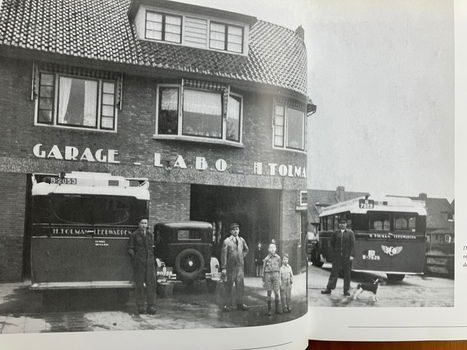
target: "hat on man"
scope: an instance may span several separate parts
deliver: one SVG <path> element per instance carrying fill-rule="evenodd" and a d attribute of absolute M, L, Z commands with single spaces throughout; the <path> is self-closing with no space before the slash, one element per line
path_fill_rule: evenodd
<path fill-rule="evenodd" d="M 345 217 L 341 217 L 339 220 L 339 223 L 347 223 L 347 219 Z"/>
<path fill-rule="evenodd" d="M 231 223 L 229 227 L 230 231 L 231 230 L 240 226 L 239 224 L 234 222 L 235 223 Z"/>

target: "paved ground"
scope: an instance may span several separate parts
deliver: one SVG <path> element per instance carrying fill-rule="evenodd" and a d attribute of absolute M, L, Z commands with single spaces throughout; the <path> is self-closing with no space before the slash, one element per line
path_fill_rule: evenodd
<path fill-rule="evenodd" d="M 116 292 L 110 291 L 98 291 L 73 293 L 57 292 L 45 296 L 38 292 L 29 291 L 29 283 L 0 284 L 0 333 L 60 332 L 83 331 L 161 329 L 239 327 L 271 324 L 291 320 L 301 316 L 306 312 L 306 274 L 302 272 L 294 281 L 292 312 L 268 317 L 266 313 L 265 291 L 259 278 L 245 278 L 246 302 L 250 307 L 249 311 L 234 311 L 225 313 L 220 310 L 222 287 L 218 287 L 215 294 L 208 294 L 204 283 L 196 284 L 188 288 L 181 284 L 177 285 L 172 296 L 157 299 L 157 315 L 137 315 L 132 293 L 128 302 L 118 304 Z"/>
<path fill-rule="evenodd" d="M 351 297 L 343 297 L 343 279 L 339 279 L 336 288 L 331 295 L 323 295 L 319 292 L 325 288 L 330 274 L 330 264 L 326 264 L 321 268 L 310 265 L 308 271 L 308 300 L 310 306 L 366 307 L 372 306 L 377 307 L 452 307 L 454 304 L 454 280 L 445 278 L 435 277 L 426 277 L 411 275 L 405 277 L 403 281 L 391 283 L 386 282 L 379 287 L 377 294 L 377 301 L 373 302 L 370 294 L 366 291 L 360 295 L 360 299 L 355 300 Z M 355 290 L 358 283 L 369 281 L 376 277 L 377 275 L 365 273 L 354 273 L 353 271 L 351 281 L 351 295 Z M 385 277 L 384 273 L 378 276 Z"/>

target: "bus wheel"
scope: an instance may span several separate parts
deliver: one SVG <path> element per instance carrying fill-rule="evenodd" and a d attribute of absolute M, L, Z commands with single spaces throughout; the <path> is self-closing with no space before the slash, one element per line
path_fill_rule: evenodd
<path fill-rule="evenodd" d="M 387 278 L 389 282 L 399 282 L 403 280 L 405 276 L 405 274 L 387 274 Z"/>

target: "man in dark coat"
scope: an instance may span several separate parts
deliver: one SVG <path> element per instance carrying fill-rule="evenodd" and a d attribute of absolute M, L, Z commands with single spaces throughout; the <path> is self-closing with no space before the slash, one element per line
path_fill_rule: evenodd
<path fill-rule="evenodd" d="M 155 297 L 156 285 L 155 266 L 154 247 L 155 249 L 154 234 L 148 231 L 148 220 L 145 218 L 141 218 L 138 225 L 138 229 L 131 233 L 129 242 L 128 251 L 132 261 L 134 273 L 134 277 L 137 309 L 139 313 L 155 314 L 156 310 L 155 305 Z M 147 308 L 145 308 L 145 298 L 147 303 Z"/>
<path fill-rule="evenodd" d="M 249 250 L 245 240 L 239 236 L 240 229 L 238 223 L 232 223 L 229 228 L 231 236 L 227 237 L 224 241 L 221 253 L 221 263 L 222 275 L 226 278 L 225 285 L 225 301 L 223 309 L 225 311 L 229 311 L 233 305 L 235 299 L 237 309 L 245 311 L 249 308 L 243 303 L 244 285 L 244 259 Z M 233 292 L 233 285 L 235 282 L 235 296 Z"/>
<path fill-rule="evenodd" d="M 339 219 L 339 229 L 333 233 L 331 240 L 331 246 L 333 254 L 332 271 L 326 288 L 320 292 L 323 294 L 331 294 L 331 292 L 336 286 L 339 272 L 342 268 L 344 277 L 344 283 L 343 290 L 344 296 L 350 296 L 349 290 L 350 288 L 350 282 L 351 266 L 355 253 L 355 236 L 352 230 L 347 229 L 347 223 L 346 219 Z"/>

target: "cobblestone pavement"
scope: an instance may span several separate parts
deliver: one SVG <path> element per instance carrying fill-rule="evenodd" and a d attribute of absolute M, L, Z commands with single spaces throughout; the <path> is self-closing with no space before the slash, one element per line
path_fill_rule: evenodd
<path fill-rule="evenodd" d="M 176 285 L 172 296 L 156 298 L 157 315 L 137 314 L 132 291 L 128 303 L 117 303 L 118 297 L 116 292 L 99 290 L 74 292 L 59 291 L 45 295 L 40 292 L 29 290 L 29 283 L 0 284 L 0 333 L 74 332 L 82 331 L 129 330 L 164 329 L 236 327 L 263 325 L 292 320 L 303 315 L 306 311 L 306 272 L 296 276 L 294 282 L 292 312 L 267 317 L 265 293 L 260 278 L 249 277 L 245 278 L 245 301 L 251 308 L 247 311 L 222 312 L 220 308 L 222 300 L 223 285 L 219 285 L 214 294 L 208 294 L 205 283 L 198 283 L 188 287 L 181 284 Z"/>
<path fill-rule="evenodd" d="M 446 278 L 436 277 L 427 277 L 416 275 L 406 275 L 403 281 L 390 283 L 386 282 L 379 286 L 377 294 L 377 301 L 374 303 L 369 292 L 365 292 L 361 294 L 359 299 L 352 298 L 358 283 L 370 281 L 377 276 L 385 278 L 384 274 L 379 275 L 367 273 L 358 273 L 352 272 L 351 283 L 350 297 L 343 297 L 343 279 L 339 278 L 336 289 L 329 295 L 323 295 L 319 292 L 325 288 L 330 274 L 331 264 L 325 264 L 322 269 L 311 265 L 308 268 L 308 298 L 309 306 L 327 306 L 350 307 L 450 307 L 454 306 L 454 280 Z"/>

